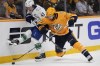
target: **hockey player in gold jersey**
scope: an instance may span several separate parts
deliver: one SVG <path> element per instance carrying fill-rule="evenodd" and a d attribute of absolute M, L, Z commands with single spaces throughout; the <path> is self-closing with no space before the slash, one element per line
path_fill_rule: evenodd
<path fill-rule="evenodd" d="M 81 52 L 88 60 L 89 61 L 91 61 L 93 58 L 83 45 L 74 37 L 73 33 L 69 28 L 69 26 L 73 26 L 74 24 L 77 20 L 77 15 L 75 14 L 67 13 L 63 11 L 59 11 L 57 12 L 54 8 L 50 7 L 47 9 L 46 16 L 46 17 L 41 20 L 38 24 L 40 25 L 44 25 L 45 26 L 46 25 L 45 29 L 47 27 L 48 30 L 51 30 L 51 33 L 54 35 L 55 39 L 55 43 L 61 48 L 63 48 L 66 42 L 67 40 L 73 48 L 75 48 Z M 62 57 L 64 54 L 65 53 L 56 46 L 55 49 L 57 56 Z"/>

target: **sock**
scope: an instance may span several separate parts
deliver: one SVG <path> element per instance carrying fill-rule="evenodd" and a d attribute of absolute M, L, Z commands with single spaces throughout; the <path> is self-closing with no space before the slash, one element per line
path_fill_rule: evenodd
<path fill-rule="evenodd" d="M 74 48 L 80 51 L 83 51 L 85 49 L 83 45 L 82 45 L 78 42 L 76 42 L 73 46 Z"/>

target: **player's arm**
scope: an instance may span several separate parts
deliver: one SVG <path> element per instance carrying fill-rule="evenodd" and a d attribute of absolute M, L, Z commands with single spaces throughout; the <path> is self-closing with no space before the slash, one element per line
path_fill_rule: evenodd
<path fill-rule="evenodd" d="M 29 12 L 26 16 L 26 22 L 27 22 L 34 25 L 35 26 L 37 26 L 37 22 L 39 21 L 38 18 L 33 17 Z"/>
<path fill-rule="evenodd" d="M 78 16 L 75 14 L 68 13 L 69 19 L 68 23 L 69 27 L 73 26 L 74 24 L 77 20 Z"/>
<path fill-rule="evenodd" d="M 39 24 L 41 25 L 37 25 L 39 30 L 40 30 L 41 34 L 45 34 L 44 35 L 48 32 L 49 27 L 48 29 L 48 25 L 43 25 Z"/>
<path fill-rule="evenodd" d="M 27 16 L 25 17 L 27 22 L 31 23 L 31 20 L 32 22 L 35 18 L 29 13 L 25 15 Z"/>
<path fill-rule="evenodd" d="M 37 22 L 38 29 L 40 30 L 42 34 L 46 34 L 47 33 L 49 28 L 47 22 L 46 23 L 46 18 L 42 18 L 40 22 Z"/>

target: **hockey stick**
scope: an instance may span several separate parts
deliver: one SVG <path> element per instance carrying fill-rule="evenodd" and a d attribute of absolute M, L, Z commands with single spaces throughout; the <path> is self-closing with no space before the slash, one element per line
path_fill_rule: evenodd
<path fill-rule="evenodd" d="M 15 64 L 15 60 L 17 60 L 23 57 L 34 49 L 36 48 L 34 47 L 28 51 L 19 57 L 17 58 L 13 58 L 13 60 L 12 64 Z M 9 45 L 13 45 L 10 40 L 9 42 L 8 40 Z"/>
<path fill-rule="evenodd" d="M 36 48 L 34 47 L 19 57 L 17 58 L 13 58 L 13 60 L 17 60 L 21 58 L 30 52 L 34 49 Z M 54 36 L 55 35 L 53 35 L 49 37 L 46 35 L 46 36 L 48 39 L 45 39 L 41 44 L 47 40 L 51 38 Z M 56 44 L 52 41 L 54 45 L 55 44 L 60 50 L 64 50 L 61 48 Z M 8 41 L 9 45 L 13 45 L 14 44 L 10 42 L 12 41 Z M 37 43 L 36 42 L 36 44 L 37 44 Z M 64 47 L 64 49 L 65 49 L 65 48 Z"/>
<path fill-rule="evenodd" d="M 12 64 L 15 64 L 15 60 L 17 60 L 21 58 L 30 52 L 34 49 L 36 48 L 34 47 L 28 51 L 19 57 L 17 58 L 13 58 L 14 62 L 13 60 Z M 50 37 L 47 39 L 46 39 L 41 43 L 39 44 L 41 44 L 47 40 L 51 38 L 52 38 L 52 36 Z M 13 42 L 12 44 L 10 40 L 8 40 L 9 45 L 13 45 Z M 36 44 L 37 44 L 37 43 L 36 42 Z"/>
<path fill-rule="evenodd" d="M 36 48 L 34 46 L 33 48 L 29 50 L 29 51 L 17 58 L 13 58 L 14 62 L 13 60 L 12 64 L 15 64 L 15 60 L 17 60 L 23 57 L 34 49 Z"/>
<path fill-rule="evenodd" d="M 51 40 L 52 43 L 56 46 L 62 51 L 66 49 L 67 48 L 62 48 L 58 46 L 55 42 Z M 48 39 L 52 38 L 54 35 L 51 37 L 47 37 L 49 36 L 45 35 Z"/>
<path fill-rule="evenodd" d="M 17 58 L 13 58 L 13 60 L 17 60 L 21 58 L 30 52 L 34 49 L 36 48 L 34 46 L 33 48 L 29 50 L 29 51 Z"/>
<path fill-rule="evenodd" d="M 34 49 L 35 49 L 35 47 L 29 50 L 29 51 L 17 58 L 13 58 L 13 60 L 17 60 L 21 58 L 30 52 Z M 57 45 L 52 41 L 56 46 L 58 46 L 59 49 L 62 50 L 64 50 Z M 51 35 L 53 36 L 47 37 L 50 39 L 51 38 L 55 35 Z M 46 40 L 41 43 L 41 44 L 47 40 L 49 39 L 45 39 Z M 9 45 L 12 45 L 12 43 L 9 43 Z M 37 26 L 37 25 L 36 24 L 36 26 Z M 59 32 L 59 31 L 58 30 L 58 32 Z"/>
<path fill-rule="evenodd" d="M 61 56 L 61 57 L 67 52 L 73 48 L 71 48 L 66 50 L 66 48 L 62 48 L 58 46 L 55 42 L 51 40 L 52 43 L 56 46 L 62 51 L 65 53 Z M 46 34 L 45 36 L 48 38 L 49 38 Z"/>
<path fill-rule="evenodd" d="M 30 52 L 34 49 L 36 48 L 34 47 L 28 51 L 19 57 L 17 58 L 13 58 L 13 60 L 17 60 L 21 58 Z M 12 45 L 12 43 L 10 44 L 9 42 L 9 45 Z M 41 43 L 42 44 L 44 41 Z M 36 42 L 36 44 L 37 44 L 37 43 Z"/>

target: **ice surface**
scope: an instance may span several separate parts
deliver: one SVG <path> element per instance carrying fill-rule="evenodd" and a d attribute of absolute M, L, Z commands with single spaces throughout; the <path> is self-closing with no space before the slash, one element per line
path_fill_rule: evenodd
<path fill-rule="evenodd" d="M 28 60 L 17 62 L 16 63 L 14 66 L 100 66 L 100 50 L 96 51 L 94 51 L 90 52 L 94 59 L 94 62 L 91 63 L 87 61 L 87 59 L 80 53 L 73 54 L 67 55 L 64 56 L 60 58 L 61 57 L 55 57 L 57 56 L 53 57 L 47 58 L 40 62 L 35 62 L 35 60 L 34 59 L 30 60 Z M 8 64 L 1 64 L 0 66 L 12 66 L 11 63 L 6 63 Z"/>

